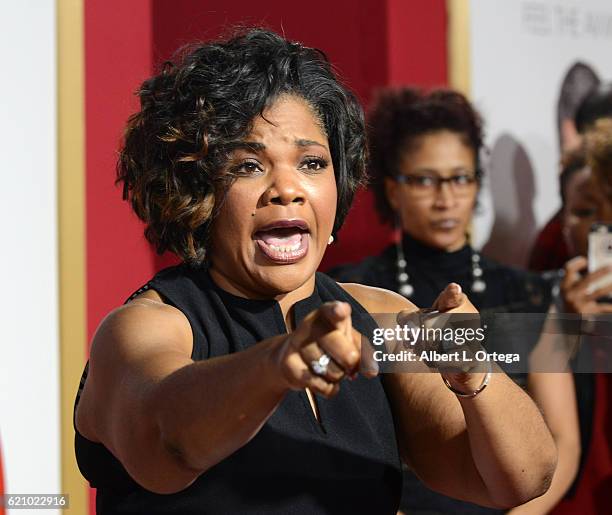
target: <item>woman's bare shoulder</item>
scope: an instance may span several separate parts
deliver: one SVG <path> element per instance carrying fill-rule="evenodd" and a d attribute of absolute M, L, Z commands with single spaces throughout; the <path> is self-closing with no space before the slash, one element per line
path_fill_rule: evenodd
<path fill-rule="evenodd" d="M 171 337 L 172 346 L 177 351 L 191 356 L 193 341 L 191 326 L 185 314 L 174 306 L 166 303 L 158 292 L 152 289 L 148 289 L 124 304 L 116 308 L 108 314 L 100 324 L 97 336 L 112 335 L 120 338 L 124 337 L 133 341 L 137 337 L 138 341 L 156 340 L 160 337 L 165 336 Z M 97 338 L 93 338 L 95 343 Z"/>
<path fill-rule="evenodd" d="M 109 394 L 125 383 L 125 377 L 145 379 L 149 382 L 165 376 L 173 370 L 190 363 L 193 344 L 191 327 L 185 315 L 178 309 L 164 302 L 160 295 L 154 290 L 148 290 L 108 313 L 100 323 L 93 338 L 90 352 L 87 379 L 78 404 L 75 421 L 77 430 L 84 436 L 93 441 L 103 441 L 101 435 L 106 435 L 110 422 L 105 417 L 100 415 L 100 406 L 109 406 L 114 396 Z"/>
<path fill-rule="evenodd" d="M 354 298 L 370 313 L 394 313 L 403 310 L 416 310 L 418 309 L 414 304 L 404 297 L 395 292 L 381 288 L 363 285 L 356 283 L 338 283 L 342 288 Z"/>

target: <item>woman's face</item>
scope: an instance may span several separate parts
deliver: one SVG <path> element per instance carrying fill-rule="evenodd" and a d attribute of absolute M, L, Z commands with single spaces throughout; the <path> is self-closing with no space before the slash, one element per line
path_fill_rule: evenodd
<path fill-rule="evenodd" d="M 565 203 L 563 215 L 563 232 L 571 257 L 579 255 L 586 256 L 588 252 L 588 235 L 592 224 L 598 221 L 603 221 L 605 204 L 597 188 L 597 184 L 588 167 L 586 167 L 572 175 L 565 186 Z"/>
<path fill-rule="evenodd" d="M 601 171 L 598 173 L 594 174 L 594 187 L 597 189 L 599 197 L 601 201 L 600 214 L 600 221 L 607 223 L 612 223 L 612 170 L 606 170 L 605 172 Z"/>
<path fill-rule="evenodd" d="M 403 231 L 418 240 L 432 247 L 447 251 L 457 250 L 465 244 L 467 227 L 470 222 L 475 204 L 478 186 L 475 180 L 475 171 L 476 163 L 474 151 L 465 144 L 460 133 L 442 130 L 424 135 L 415 140 L 411 146 L 404 151 L 400 158 L 398 174 L 406 177 L 403 183 L 389 178 L 385 180 L 386 194 L 391 206 L 399 216 Z M 438 179 L 451 179 L 438 185 Z"/>
<path fill-rule="evenodd" d="M 311 108 L 303 99 L 293 96 L 282 96 L 254 120 L 252 131 L 231 155 L 226 168 L 238 177 L 229 189 L 211 230 L 211 273 L 219 285 L 230 292 L 247 297 L 271 297 L 294 291 L 303 286 L 307 289 L 311 288 L 316 270 L 323 256 L 334 224 L 337 200 L 337 190 L 328 139 L 319 120 Z"/>

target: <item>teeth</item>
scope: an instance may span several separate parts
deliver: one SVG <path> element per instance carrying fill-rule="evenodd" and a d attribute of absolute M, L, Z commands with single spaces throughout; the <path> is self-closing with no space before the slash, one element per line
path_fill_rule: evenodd
<path fill-rule="evenodd" d="M 300 243 L 297 244 L 292 246 L 283 246 L 269 245 L 272 250 L 279 252 L 292 252 L 298 250 L 300 247 Z"/>

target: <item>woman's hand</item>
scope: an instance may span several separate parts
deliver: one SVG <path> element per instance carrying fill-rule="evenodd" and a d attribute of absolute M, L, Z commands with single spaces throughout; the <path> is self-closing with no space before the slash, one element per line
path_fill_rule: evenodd
<path fill-rule="evenodd" d="M 440 366 L 436 367 L 441 375 L 457 390 L 468 394 L 477 390 L 482 384 L 485 374 L 481 369 L 479 361 L 474 360 L 470 363 L 465 361 L 460 368 L 455 364 L 451 367 Z M 430 309 L 423 309 L 416 312 L 425 314 L 433 312 L 446 313 L 459 313 L 478 314 L 477 310 L 462 291 L 460 285 L 451 282 L 439 295 Z M 456 346 L 455 349 L 473 355 L 475 351 L 472 344 L 463 346 Z M 402 315 L 409 317 L 414 317 L 415 313 L 409 309 L 401 313 L 397 320 L 402 320 Z M 435 323 L 436 314 L 432 314 L 428 321 Z M 470 326 L 474 325 L 474 320 L 465 320 Z M 438 344 L 434 342 L 436 349 Z M 427 350 L 434 350 L 432 347 Z"/>
<path fill-rule="evenodd" d="M 461 286 L 455 283 L 450 283 L 440 294 L 434 303 L 433 308 L 443 313 L 470 313 L 477 314 L 478 312 L 468 298 L 462 291 Z M 461 392 L 468 393 L 475 392 L 482 384 L 486 373 L 481 370 L 473 369 L 468 372 L 464 371 L 458 371 L 440 370 L 440 374 L 447 379 L 454 388 Z M 466 345 L 465 349 L 473 354 L 473 349 Z M 479 369 L 477 361 L 473 361 Z"/>
<path fill-rule="evenodd" d="M 294 390 L 309 389 L 326 397 L 334 396 L 339 391 L 339 382 L 346 376 L 353 377 L 359 369 L 361 350 L 361 336 L 352 326 L 350 304 L 343 302 L 328 302 L 309 314 L 294 331 L 285 337 L 274 355 L 274 360 L 287 387 Z M 325 373 L 315 374 L 312 363 L 317 361 L 325 353 L 331 358 Z"/>
<path fill-rule="evenodd" d="M 588 259 L 582 256 L 579 256 L 567 262 L 565 266 L 565 276 L 561 283 L 561 291 L 565 306 L 565 311 L 570 313 L 595 314 L 612 313 L 612 303 L 598 303 L 597 299 L 604 296 L 612 295 L 612 282 L 606 285 L 593 290 L 593 284 L 607 276 L 612 274 L 612 266 L 604 267 L 592 273 L 582 274 L 588 268 Z"/>
<path fill-rule="evenodd" d="M 441 312 L 475 313 L 479 313 L 478 312 L 463 292 L 460 285 L 456 283 L 449 283 L 446 287 L 439 295 L 433 304 L 432 308 Z"/>

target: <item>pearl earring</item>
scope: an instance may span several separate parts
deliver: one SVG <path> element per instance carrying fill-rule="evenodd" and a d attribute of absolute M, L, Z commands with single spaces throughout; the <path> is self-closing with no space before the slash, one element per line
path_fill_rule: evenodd
<path fill-rule="evenodd" d="M 333 235 L 330 235 L 329 239 L 328 240 L 328 245 L 331 245 L 333 243 L 334 239 Z"/>

